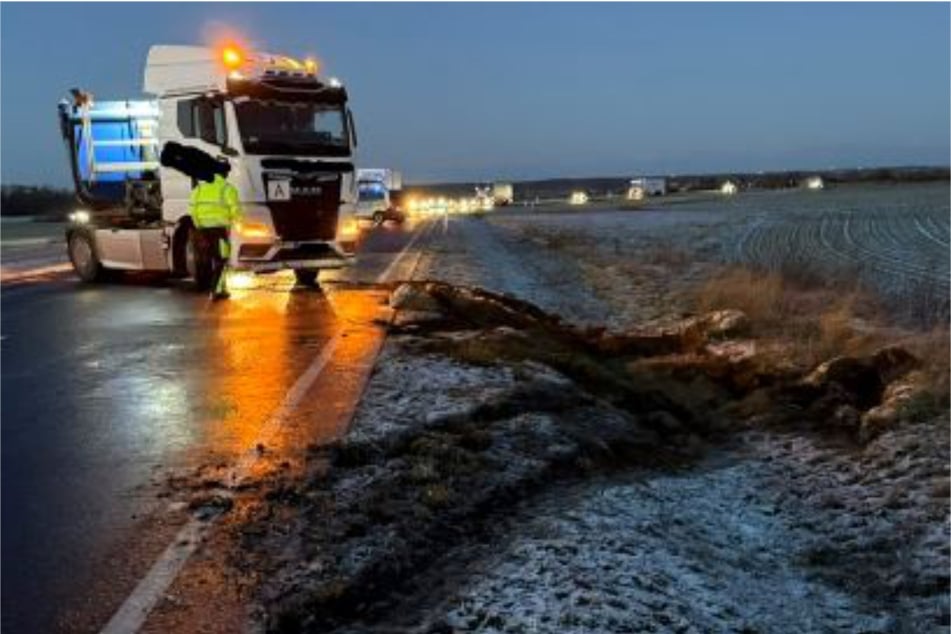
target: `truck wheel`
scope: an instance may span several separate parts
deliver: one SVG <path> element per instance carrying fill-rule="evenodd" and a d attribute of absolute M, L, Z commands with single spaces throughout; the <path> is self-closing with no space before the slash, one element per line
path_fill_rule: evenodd
<path fill-rule="evenodd" d="M 312 288 L 318 288 L 319 286 L 317 279 L 319 271 L 315 270 L 301 269 L 295 269 L 294 272 L 297 284 L 300 286 Z"/>
<path fill-rule="evenodd" d="M 198 291 L 206 291 L 210 289 L 212 276 L 212 265 L 203 244 L 203 240 L 197 229 L 190 227 L 185 248 L 185 265 L 188 276 L 192 278 Z"/>
<path fill-rule="evenodd" d="M 102 265 L 96 253 L 94 241 L 91 235 L 84 231 L 75 231 L 68 237 L 68 254 L 74 270 L 82 281 L 88 283 L 102 281 L 106 276 L 106 270 Z"/>
<path fill-rule="evenodd" d="M 381 211 L 376 211 L 372 217 L 373 225 L 377 227 L 381 226 L 385 220 L 385 214 Z"/>

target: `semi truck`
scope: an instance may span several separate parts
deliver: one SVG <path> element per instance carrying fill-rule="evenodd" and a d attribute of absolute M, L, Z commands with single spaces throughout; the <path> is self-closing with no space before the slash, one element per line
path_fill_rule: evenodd
<path fill-rule="evenodd" d="M 666 179 L 662 177 L 642 177 L 632 179 L 629 184 L 627 199 L 638 199 L 635 190 L 640 190 L 640 197 L 649 196 L 664 196 L 667 192 L 667 186 Z"/>
<path fill-rule="evenodd" d="M 402 207 L 402 177 L 401 172 L 386 168 L 362 168 L 357 170 L 358 198 L 356 213 L 357 218 L 364 221 L 369 221 L 378 226 L 387 221 L 391 221 L 401 224 L 405 221 L 405 212 Z"/>
<path fill-rule="evenodd" d="M 495 182 L 492 186 L 492 198 L 495 206 L 506 206 L 512 204 L 514 201 L 514 189 L 512 183 L 500 182 Z"/>
<path fill-rule="evenodd" d="M 232 229 L 231 267 L 261 273 L 292 269 L 299 284 L 316 285 L 319 270 L 345 266 L 353 260 L 358 231 L 355 215 L 356 185 L 354 162 L 357 137 L 345 87 L 336 79 L 319 76 L 317 62 L 233 46 L 215 47 L 156 45 L 149 49 L 144 75 L 144 90 L 149 99 L 97 101 L 92 94 L 75 88 L 58 106 L 61 133 L 66 145 L 77 198 L 82 207 L 72 213 L 66 231 L 67 252 L 78 276 L 85 281 L 98 281 L 117 271 L 154 271 L 193 279 L 199 288 L 208 288 L 212 269 L 189 213 L 189 196 L 197 181 L 181 171 L 160 165 L 161 149 L 170 142 L 201 151 L 231 165 L 229 180 L 239 192 L 243 219 Z"/>

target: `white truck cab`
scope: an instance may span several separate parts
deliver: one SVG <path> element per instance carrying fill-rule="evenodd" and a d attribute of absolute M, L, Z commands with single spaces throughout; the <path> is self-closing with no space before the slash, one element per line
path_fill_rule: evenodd
<path fill-rule="evenodd" d="M 182 172 L 158 164 L 163 144 L 172 141 L 229 161 L 231 169 L 228 179 L 238 190 L 244 219 L 232 232 L 231 266 L 261 273 L 292 268 L 301 283 L 313 284 L 320 269 L 344 266 L 352 260 L 358 229 L 354 213 L 357 199 L 354 160 L 356 136 L 345 88 L 337 80 L 320 78 L 314 61 L 229 47 L 220 50 L 190 46 L 153 46 L 148 53 L 143 88 L 154 100 L 96 102 L 89 94 L 74 90 L 72 103 L 64 100 L 59 107 L 61 131 L 68 148 L 77 195 L 84 208 L 74 213 L 66 234 L 70 258 L 82 280 L 97 280 L 110 270 L 151 270 L 192 277 L 202 287 L 210 278 L 210 264 L 200 257 L 189 209 L 189 195 L 197 182 Z"/>

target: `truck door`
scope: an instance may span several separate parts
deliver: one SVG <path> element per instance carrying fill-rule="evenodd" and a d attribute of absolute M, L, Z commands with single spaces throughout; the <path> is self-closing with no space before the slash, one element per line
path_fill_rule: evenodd
<path fill-rule="evenodd" d="M 162 141 L 173 140 L 199 149 L 213 156 L 224 154 L 228 145 L 228 136 L 225 112 L 225 105 L 222 99 L 197 96 L 189 98 L 179 98 L 162 100 Z M 161 177 L 165 219 L 173 221 L 188 213 L 188 205 L 191 192 L 195 184 L 192 179 L 173 169 L 161 168 Z"/>

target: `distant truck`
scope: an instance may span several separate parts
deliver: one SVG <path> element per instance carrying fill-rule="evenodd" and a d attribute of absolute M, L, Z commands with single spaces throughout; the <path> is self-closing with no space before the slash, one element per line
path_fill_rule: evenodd
<path fill-rule="evenodd" d="M 300 284 L 315 285 L 319 269 L 342 267 L 352 262 L 358 230 L 355 217 L 356 181 L 353 163 L 357 139 L 346 89 L 336 80 L 319 77 L 316 62 L 229 46 L 218 50 L 202 46 L 151 46 L 144 73 L 144 91 L 155 98 L 142 100 L 97 101 L 88 93 L 73 89 L 73 100 L 59 103 L 60 130 L 68 150 L 76 194 L 84 208 L 74 211 L 66 232 L 68 254 L 80 279 L 93 282 L 113 270 L 156 271 L 194 279 L 199 289 L 209 286 L 212 270 L 190 215 L 189 196 L 197 181 L 180 171 L 160 165 L 159 154 L 168 141 L 230 162 L 230 182 L 238 189 L 244 220 L 232 232 L 231 266 L 260 273 L 292 268 Z"/>
<path fill-rule="evenodd" d="M 356 217 L 361 220 L 367 220 L 378 226 L 387 221 L 391 221 L 401 224 L 405 221 L 405 212 L 402 207 L 402 176 L 400 172 L 384 168 L 362 168 L 357 170 L 358 192 L 358 200 L 356 210 Z"/>
<path fill-rule="evenodd" d="M 514 189 L 512 183 L 497 182 L 492 184 L 492 199 L 495 206 L 504 206 L 511 205 L 514 201 Z"/>
<path fill-rule="evenodd" d="M 630 180 L 628 199 L 632 199 L 633 190 L 640 189 L 642 196 L 663 196 L 667 194 L 667 184 L 665 178 L 657 177 L 642 177 Z"/>
<path fill-rule="evenodd" d="M 587 192 L 582 190 L 571 191 L 568 201 L 570 205 L 586 205 L 589 201 L 589 197 Z"/>

